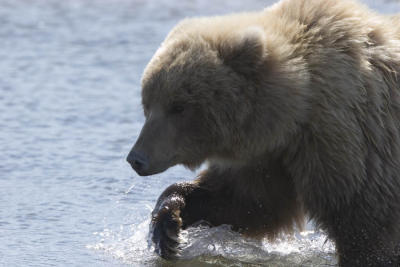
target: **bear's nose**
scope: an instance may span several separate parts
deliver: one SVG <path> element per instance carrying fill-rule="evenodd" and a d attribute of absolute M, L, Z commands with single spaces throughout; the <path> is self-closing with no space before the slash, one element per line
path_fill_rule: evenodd
<path fill-rule="evenodd" d="M 146 157 L 142 154 L 138 152 L 132 150 L 128 155 L 127 160 L 135 171 L 140 175 L 143 175 L 148 166 L 148 161 Z"/>

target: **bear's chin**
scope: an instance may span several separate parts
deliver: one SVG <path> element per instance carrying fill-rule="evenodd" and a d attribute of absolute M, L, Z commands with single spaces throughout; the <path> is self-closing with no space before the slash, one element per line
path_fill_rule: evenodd
<path fill-rule="evenodd" d="M 183 166 L 193 172 L 197 170 L 201 165 L 203 163 L 199 162 L 186 162 L 182 163 Z"/>

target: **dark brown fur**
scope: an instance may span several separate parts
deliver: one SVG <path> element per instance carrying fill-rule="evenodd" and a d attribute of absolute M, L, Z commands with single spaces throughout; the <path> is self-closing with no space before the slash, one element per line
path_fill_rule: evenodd
<path fill-rule="evenodd" d="M 128 160 L 140 175 L 155 174 L 179 163 L 194 168 L 207 160 L 210 167 L 193 182 L 173 185 L 161 195 L 153 212 L 151 232 L 158 253 L 165 258 L 175 257 L 178 231 L 199 220 L 208 221 L 211 225 L 230 224 L 237 230 L 249 235 L 274 237 L 283 230 L 291 230 L 296 223 L 300 224 L 303 212 L 312 218 L 336 244 L 340 266 L 399 266 L 400 216 L 400 84 L 398 77 L 400 69 L 400 42 L 395 17 L 388 18 L 377 15 L 354 2 L 342 0 L 284 0 L 271 8 L 258 12 L 211 18 L 201 18 L 184 21 L 172 31 L 145 70 L 142 93 L 146 122 Z"/>

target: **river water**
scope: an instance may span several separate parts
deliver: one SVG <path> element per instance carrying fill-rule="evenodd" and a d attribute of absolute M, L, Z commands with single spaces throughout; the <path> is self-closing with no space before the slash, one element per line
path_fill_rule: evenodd
<path fill-rule="evenodd" d="M 149 215 L 159 194 L 171 183 L 191 179 L 196 175 L 180 167 L 175 167 L 162 174 L 148 177 L 138 177 L 125 162 L 125 157 L 137 137 L 143 122 L 140 100 L 140 78 L 143 68 L 168 32 L 178 21 L 188 16 L 221 14 L 236 11 L 261 9 L 275 1 L 264 0 L 231 1 L 213 0 L 170 1 L 140 0 L 0 0 L 0 246 L 0 266 L 163 266 L 168 264 L 155 256 L 147 242 Z M 293 237 L 284 237 L 275 244 L 243 238 L 225 226 L 211 229 L 195 228 L 183 233 L 184 260 L 168 265 L 175 266 L 259 266 L 327 266 L 335 264 L 334 247 L 324 236 L 309 225 L 306 232 L 298 233 Z M 367 4 L 384 13 L 400 12 L 400 4 L 370 0 Z"/>

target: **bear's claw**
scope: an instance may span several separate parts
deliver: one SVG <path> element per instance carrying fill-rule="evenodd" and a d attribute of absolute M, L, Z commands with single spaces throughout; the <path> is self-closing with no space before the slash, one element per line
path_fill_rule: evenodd
<path fill-rule="evenodd" d="M 179 212 L 174 212 L 166 208 L 164 208 L 159 210 L 157 214 L 153 215 L 152 220 L 150 226 L 150 235 L 151 239 L 155 246 L 155 252 L 163 258 L 169 260 L 173 260 L 179 258 L 180 254 L 179 245 L 179 239 L 178 235 L 181 228 L 181 220 L 177 214 Z"/>

